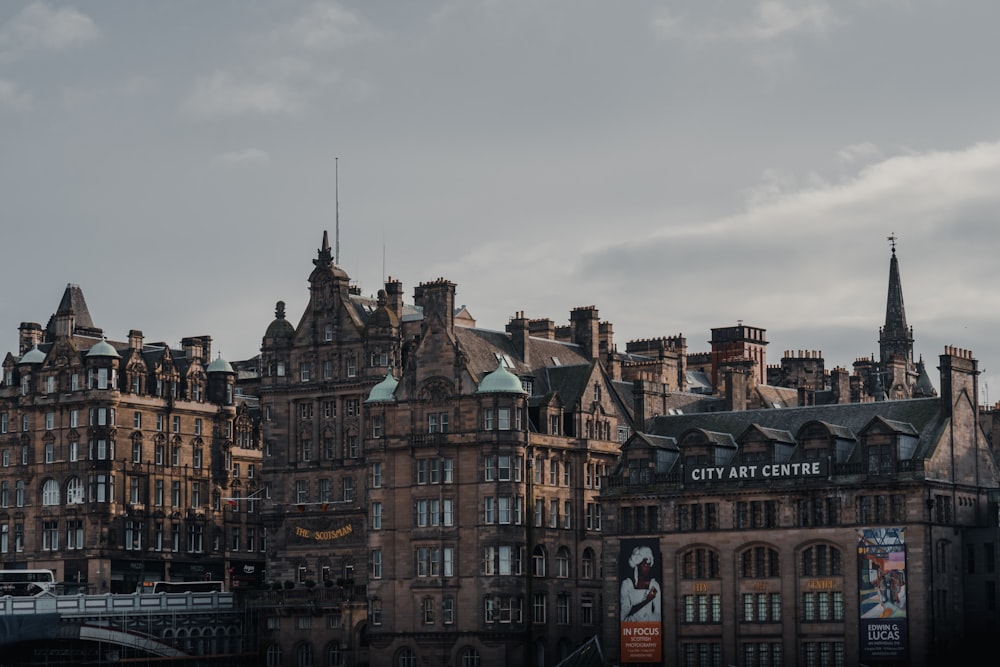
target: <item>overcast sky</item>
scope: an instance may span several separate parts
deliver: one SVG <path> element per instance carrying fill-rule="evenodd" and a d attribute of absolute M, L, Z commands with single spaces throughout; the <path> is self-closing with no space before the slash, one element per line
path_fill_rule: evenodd
<path fill-rule="evenodd" d="M 308 276 L 325 228 L 334 242 L 339 171 L 340 263 L 366 294 L 375 294 L 387 274 L 402 281 L 409 302 L 416 284 L 446 277 L 482 327 L 501 330 L 516 311 L 566 324 L 572 307 L 593 305 L 614 326 L 616 342 L 683 333 L 691 351 L 707 351 L 711 328 L 743 322 L 767 329 L 769 363 L 778 363 L 785 350 L 822 350 L 828 368 L 878 353 L 878 330 L 884 320 L 891 233 L 896 235 L 908 320 L 936 385 L 938 357 L 946 344 L 973 350 L 983 371 L 981 402 L 1000 400 L 1000 353 L 995 335 L 1000 319 L 997 283 L 1000 195 L 1000 86 L 998 82 L 1000 4 L 994 0 L 680 0 L 669 2 L 587 0 L 343 1 L 141 1 L 0 3 L 0 211 L 4 260 L 0 266 L 0 351 L 16 352 L 19 322 L 48 322 L 68 282 L 81 285 L 96 325 L 117 341 L 136 327 L 152 342 L 208 333 L 229 361 L 252 357 L 280 299 L 294 324 L 306 305 Z"/>

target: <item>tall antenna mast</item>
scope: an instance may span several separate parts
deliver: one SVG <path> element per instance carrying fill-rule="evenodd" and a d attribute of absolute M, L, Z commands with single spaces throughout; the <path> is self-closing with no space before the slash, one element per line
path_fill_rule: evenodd
<path fill-rule="evenodd" d="M 338 266 L 340 265 L 339 254 L 340 249 L 339 238 L 339 158 L 335 157 L 335 262 Z"/>

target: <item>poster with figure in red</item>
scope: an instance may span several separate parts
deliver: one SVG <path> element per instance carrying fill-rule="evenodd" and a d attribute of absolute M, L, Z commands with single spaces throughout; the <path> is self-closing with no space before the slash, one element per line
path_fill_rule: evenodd
<path fill-rule="evenodd" d="M 663 596 L 660 583 L 662 576 L 662 566 L 658 539 L 628 539 L 620 541 L 619 562 L 620 616 L 620 646 L 622 663 L 661 663 L 663 654 L 662 625 Z"/>

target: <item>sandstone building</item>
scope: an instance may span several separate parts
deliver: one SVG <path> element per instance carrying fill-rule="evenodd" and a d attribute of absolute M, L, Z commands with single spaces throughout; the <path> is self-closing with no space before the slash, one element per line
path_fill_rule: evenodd
<path fill-rule="evenodd" d="M 833 390 L 816 381 L 824 375 L 821 355 L 787 356 L 773 374 L 796 389 L 783 404 L 752 403 L 746 388 L 754 368 L 739 367 L 744 355 L 739 350 L 725 381 L 724 410 L 652 415 L 637 421 L 637 432 L 624 444 L 620 460 L 603 487 L 605 597 L 612 611 L 601 632 L 606 655 L 618 664 L 733 665 L 742 666 L 934 665 L 983 651 L 998 626 L 996 562 L 999 472 L 991 438 L 993 420 L 980 417 L 977 362 L 970 351 L 948 347 L 940 357 L 940 397 L 930 382 L 921 363 L 913 363 L 912 331 L 906 326 L 897 258 L 893 247 L 885 325 L 880 332 L 881 357 L 855 365 L 855 376 L 835 370 Z M 641 580 L 635 565 L 641 552 L 652 571 Z M 644 396 L 639 381 L 634 394 Z"/>
<path fill-rule="evenodd" d="M 600 484 L 631 431 L 630 383 L 619 379 L 639 364 L 647 375 L 678 385 L 676 342 L 644 345 L 658 349 L 657 355 L 618 362 L 615 379 L 604 362 L 614 351 L 611 329 L 593 307 L 575 308 L 566 327 L 516 314 L 503 332 L 478 329 L 468 312 L 455 306 L 456 285 L 441 279 L 416 286 L 412 306 L 404 305 L 402 284 L 390 279 L 375 299 L 363 298 L 334 261 L 325 235 L 310 277 L 310 300 L 296 327 L 284 319 L 282 304 L 263 338 L 259 389 L 269 497 L 264 513 L 270 536 L 268 577 L 293 584 L 266 610 L 263 654 L 266 664 L 417 664 L 553 664 L 599 631 L 602 609 Z"/>
<path fill-rule="evenodd" d="M 233 368 L 222 358 L 211 359 L 211 337 L 184 338 L 179 349 L 145 341 L 141 331 L 131 330 L 126 341 L 112 342 L 94 325 L 81 288 L 68 284 L 58 308 L 44 328 L 32 322 L 20 323 L 18 353 L 5 355 L 0 396 L 0 557 L 5 568 L 44 568 L 54 570 L 56 579 L 84 592 L 129 593 L 147 581 L 225 580 L 227 584 L 255 582 L 264 563 L 265 537 L 256 515 L 237 497 L 253 494 L 262 461 L 253 419 L 236 409 Z M 229 582 L 232 568 L 238 568 L 237 581 Z"/>

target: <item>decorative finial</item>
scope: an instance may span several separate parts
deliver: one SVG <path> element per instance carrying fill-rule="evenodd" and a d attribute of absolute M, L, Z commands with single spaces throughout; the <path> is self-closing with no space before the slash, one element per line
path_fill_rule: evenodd
<path fill-rule="evenodd" d="M 891 246 L 892 253 L 895 254 L 896 246 L 896 242 L 899 238 L 893 233 L 886 238 L 890 242 Z"/>

